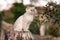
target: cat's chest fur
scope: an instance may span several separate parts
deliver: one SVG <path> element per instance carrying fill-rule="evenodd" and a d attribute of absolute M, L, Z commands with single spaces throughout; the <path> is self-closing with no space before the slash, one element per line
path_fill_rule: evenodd
<path fill-rule="evenodd" d="M 25 20 L 30 21 L 28 22 L 32 22 L 34 18 L 34 16 L 32 15 L 26 14 L 28 15 L 24 15 Z"/>

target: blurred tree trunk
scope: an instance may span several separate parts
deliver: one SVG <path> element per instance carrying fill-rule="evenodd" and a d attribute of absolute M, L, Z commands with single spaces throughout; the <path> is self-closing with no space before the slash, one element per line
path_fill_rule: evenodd
<path fill-rule="evenodd" d="M 0 40 L 7 40 L 8 39 L 7 36 L 6 32 L 11 32 L 12 34 L 13 29 L 13 25 L 2 20 L 2 26 L 1 33 Z"/>

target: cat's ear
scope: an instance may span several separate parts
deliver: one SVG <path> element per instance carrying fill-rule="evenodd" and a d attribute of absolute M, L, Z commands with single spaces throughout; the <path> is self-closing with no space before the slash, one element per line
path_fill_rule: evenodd
<path fill-rule="evenodd" d="M 30 10 L 30 7 L 27 7 L 26 10 L 27 12 L 29 8 Z"/>

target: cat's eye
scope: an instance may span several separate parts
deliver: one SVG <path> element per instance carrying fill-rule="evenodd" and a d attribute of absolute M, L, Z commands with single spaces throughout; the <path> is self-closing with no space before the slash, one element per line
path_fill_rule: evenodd
<path fill-rule="evenodd" d="M 36 11 L 34 9 L 30 11 Z"/>

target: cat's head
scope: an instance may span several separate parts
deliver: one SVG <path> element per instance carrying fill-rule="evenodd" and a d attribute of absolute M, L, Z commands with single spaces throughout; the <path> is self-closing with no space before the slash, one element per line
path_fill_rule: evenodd
<path fill-rule="evenodd" d="M 32 15 L 37 16 L 38 16 L 38 13 L 35 7 L 28 7 L 26 8 L 26 12 L 27 12 Z"/>

